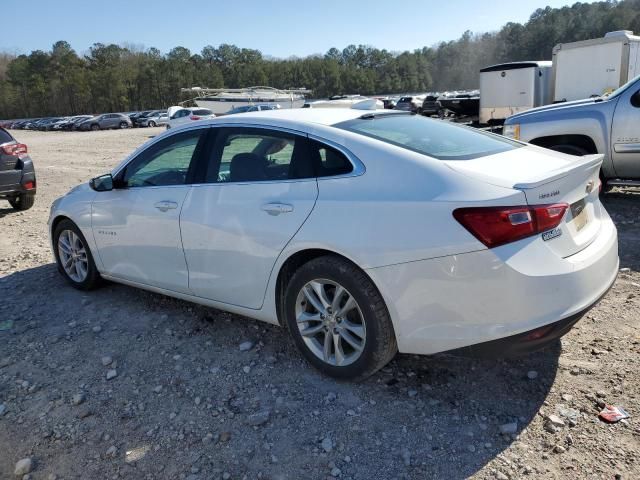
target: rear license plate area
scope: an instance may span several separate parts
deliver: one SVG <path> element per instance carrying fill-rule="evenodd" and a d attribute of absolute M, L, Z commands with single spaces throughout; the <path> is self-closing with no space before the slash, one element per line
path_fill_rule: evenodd
<path fill-rule="evenodd" d="M 588 216 L 586 206 L 586 200 L 582 199 L 570 205 L 570 209 L 572 214 L 572 218 L 571 223 L 576 227 L 576 231 L 580 231 L 585 227 L 588 222 Z"/>

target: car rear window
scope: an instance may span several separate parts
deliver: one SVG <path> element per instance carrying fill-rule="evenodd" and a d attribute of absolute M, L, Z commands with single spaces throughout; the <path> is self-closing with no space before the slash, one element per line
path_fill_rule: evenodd
<path fill-rule="evenodd" d="M 211 110 L 205 109 L 199 109 L 197 110 L 193 110 L 193 114 L 198 115 L 203 115 L 201 116 L 210 115 L 213 113 Z"/>
<path fill-rule="evenodd" d="M 521 147 L 521 144 L 504 138 L 467 127 L 452 124 L 445 121 L 429 119 L 423 116 L 415 115 L 381 114 L 383 115 L 368 115 L 334 125 L 335 127 L 350 131 L 441 160 L 467 160 L 499 153 Z"/>
<path fill-rule="evenodd" d="M 413 97 L 401 97 L 399 100 L 399 102 L 411 102 Z"/>
<path fill-rule="evenodd" d="M 0 127 L 0 144 L 4 144 L 5 143 L 14 141 L 13 137 L 4 129 Z"/>

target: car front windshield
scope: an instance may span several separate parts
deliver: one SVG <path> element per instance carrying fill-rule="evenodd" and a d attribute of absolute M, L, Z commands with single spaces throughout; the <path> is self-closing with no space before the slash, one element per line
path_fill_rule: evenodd
<path fill-rule="evenodd" d="M 467 127 L 452 124 L 446 121 L 431 119 L 422 116 L 402 114 L 369 114 L 361 117 L 334 125 L 335 127 L 350 131 L 441 160 L 467 160 L 512 150 L 524 145 L 508 139 Z"/>

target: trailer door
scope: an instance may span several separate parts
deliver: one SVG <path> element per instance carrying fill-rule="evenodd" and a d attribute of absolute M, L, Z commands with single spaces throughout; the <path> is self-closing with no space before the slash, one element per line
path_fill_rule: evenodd
<path fill-rule="evenodd" d="M 567 101 L 578 100 L 611 92 L 621 86 L 621 70 L 624 66 L 622 61 L 624 46 L 623 42 L 607 42 L 580 47 L 561 49 L 557 52 L 555 59 L 556 76 L 554 92 L 554 101 Z"/>
<path fill-rule="evenodd" d="M 631 80 L 640 74 L 640 42 L 630 42 L 629 49 L 629 68 L 628 73 L 627 80 Z"/>
<path fill-rule="evenodd" d="M 491 120 L 503 120 L 513 114 L 533 108 L 535 104 L 535 78 L 537 67 L 521 68 L 490 71 L 480 73 L 480 123 L 487 123 Z"/>

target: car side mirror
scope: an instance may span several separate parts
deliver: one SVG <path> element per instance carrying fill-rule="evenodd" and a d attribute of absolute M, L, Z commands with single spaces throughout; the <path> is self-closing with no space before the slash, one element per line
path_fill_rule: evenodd
<path fill-rule="evenodd" d="M 633 107 L 640 108 L 640 90 L 639 90 L 631 96 L 631 103 Z"/>
<path fill-rule="evenodd" d="M 90 185 L 93 190 L 100 192 L 106 191 L 110 191 L 114 189 L 112 174 L 106 174 L 98 177 L 96 177 L 90 180 Z"/>

